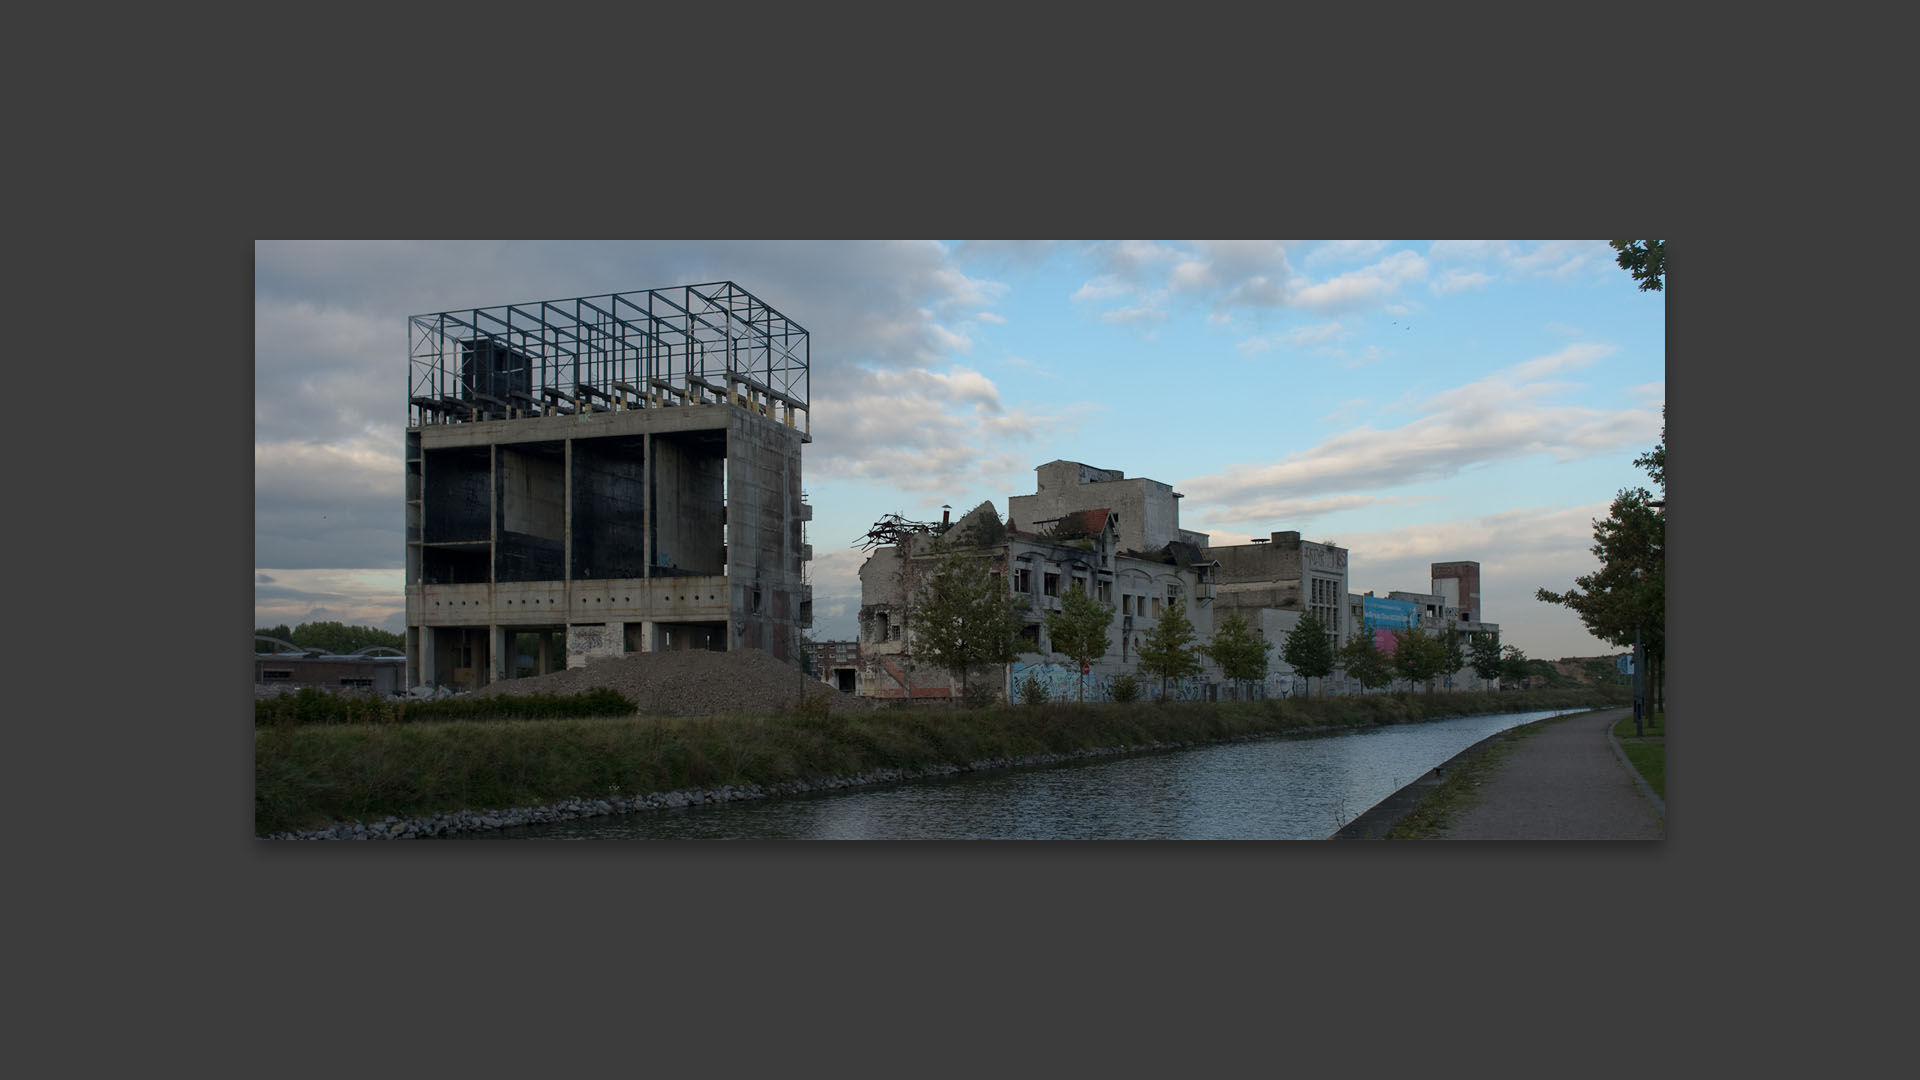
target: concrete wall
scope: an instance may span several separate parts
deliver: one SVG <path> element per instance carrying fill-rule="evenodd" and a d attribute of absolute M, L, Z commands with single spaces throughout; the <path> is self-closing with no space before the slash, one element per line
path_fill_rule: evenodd
<path fill-rule="evenodd" d="M 800 431 L 738 407 L 716 404 L 427 426 L 409 431 L 409 494 L 419 493 L 420 533 L 409 535 L 407 604 L 410 684 L 475 685 L 512 674 L 518 658 L 508 654 L 512 633 L 538 628 L 564 637 L 566 663 L 576 666 L 593 657 L 656 647 L 671 638 L 674 647 L 758 647 L 798 664 L 798 632 L 811 622 L 811 595 L 805 577 Z M 434 548 L 435 540 L 461 540 L 466 546 Z M 419 481 L 414 481 L 413 447 L 419 446 Z"/>
<path fill-rule="evenodd" d="M 1125 479 L 1118 470 L 1097 469 L 1077 462 L 1056 461 L 1037 467 L 1037 492 L 1009 498 L 1009 518 L 1020 531 L 1035 531 L 1045 528 L 1040 522 L 1084 510 L 1109 509 L 1118 515 L 1117 529 L 1120 550 L 1149 551 L 1183 537 L 1179 524 L 1178 497 L 1169 485 L 1145 478 Z M 1193 537 L 1204 543 L 1205 534 L 1188 533 Z"/>

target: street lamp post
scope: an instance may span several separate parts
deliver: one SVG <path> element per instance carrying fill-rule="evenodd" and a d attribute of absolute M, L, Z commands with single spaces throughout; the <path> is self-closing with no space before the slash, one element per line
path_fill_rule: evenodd
<path fill-rule="evenodd" d="M 1643 736 L 1644 688 L 1645 683 L 1644 664 L 1644 652 L 1641 627 L 1641 619 L 1638 613 L 1636 596 L 1636 619 L 1634 657 L 1634 716 L 1636 737 Z M 1643 575 L 1643 570 L 1637 567 L 1632 571 L 1637 593 Z"/>

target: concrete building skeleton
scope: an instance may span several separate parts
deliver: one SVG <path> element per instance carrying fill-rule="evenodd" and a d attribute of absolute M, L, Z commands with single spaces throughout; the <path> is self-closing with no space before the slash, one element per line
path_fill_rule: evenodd
<path fill-rule="evenodd" d="M 409 320 L 411 356 L 405 471 L 406 533 L 407 684 L 468 688 L 632 651 L 758 648 L 798 665 L 800 631 L 812 623 L 800 450 L 809 438 L 808 331 L 731 282 L 414 316 Z"/>

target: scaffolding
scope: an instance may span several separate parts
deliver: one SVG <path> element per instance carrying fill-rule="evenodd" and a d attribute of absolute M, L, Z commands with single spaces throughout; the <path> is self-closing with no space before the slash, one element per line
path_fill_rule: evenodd
<path fill-rule="evenodd" d="M 540 301 L 410 316 L 409 425 L 471 422 L 705 404 L 737 405 L 800 430 L 809 442 L 809 332 L 732 281 L 559 300 Z"/>

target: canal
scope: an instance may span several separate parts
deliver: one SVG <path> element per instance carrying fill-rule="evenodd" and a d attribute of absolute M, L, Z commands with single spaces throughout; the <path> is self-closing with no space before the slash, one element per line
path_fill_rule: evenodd
<path fill-rule="evenodd" d="M 474 839 L 1323 839 L 1395 791 L 1483 738 L 1525 723 L 1582 709 L 1470 716 L 1315 737 L 1276 737 L 1163 753 L 962 775 L 839 793 L 717 804 L 463 834 Z"/>

